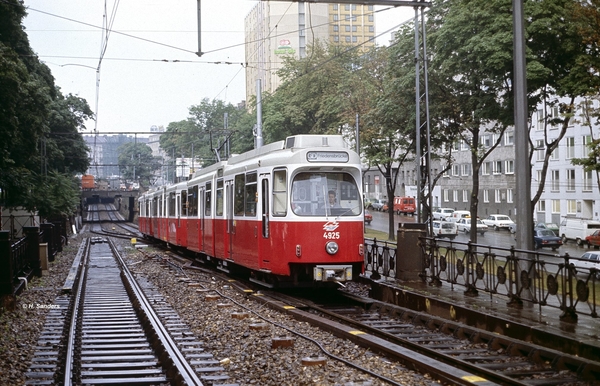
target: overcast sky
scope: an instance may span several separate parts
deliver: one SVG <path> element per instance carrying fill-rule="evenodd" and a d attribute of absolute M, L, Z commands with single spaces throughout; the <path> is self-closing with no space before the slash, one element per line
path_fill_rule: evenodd
<path fill-rule="evenodd" d="M 258 0 L 202 0 L 201 50 L 205 53 L 200 58 L 195 54 L 198 50 L 197 2 L 192 0 L 145 0 L 107 1 L 99 0 L 24 0 L 29 12 L 24 22 L 32 49 L 51 70 L 63 94 L 74 94 L 86 99 L 93 111 L 97 112 L 97 122 L 88 121 L 86 133 L 129 132 L 148 132 L 153 125 L 166 127 L 170 122 L 187 119 L 189 106 L 198 105 L 203 98 L 222 100 L 235 105 L 245 99 L 244 44 L 244 18 L 256 4 Z M 376 33 L 380 34 L 414 16 L 414 9 L 406 7 L 376 13 Z M 113 30 L 105 41 L 106 48 L 100 63 L 103 35 L 101 29 L 105 12 Z M 386 45 L 390 38 L 390 33 L 386 33 L 377 40 L 379 45 Z M 96 84 L 96 69 L 100 66 L 98 94 Z"/>

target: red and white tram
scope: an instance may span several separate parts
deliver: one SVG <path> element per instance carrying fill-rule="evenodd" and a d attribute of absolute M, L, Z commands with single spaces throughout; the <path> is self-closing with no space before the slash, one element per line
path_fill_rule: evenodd
<path fill-rule="evenodd" d="M 194 252 L 205 261 L 215 263 L 220 269 L 247 272 L 253 280 L 268 286 L 286 287 L 295 286 L 311 286 L 349 281 L 363 271 L 364 229 L 361 183 L 361 166 L 359 156 L 347 146 L 340 135 L 298 135 L 242 154 L 200 170 L 188 181 L 149 191 L 139 198 L 139 229 L 145 235 Z"/>

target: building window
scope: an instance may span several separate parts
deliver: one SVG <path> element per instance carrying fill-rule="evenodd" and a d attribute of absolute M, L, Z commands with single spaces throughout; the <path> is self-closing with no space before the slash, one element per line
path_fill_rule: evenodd
<path fill-rule="evenodd" d="M 538 184 L 541 184 L 543 181 L 542 174 L 542 170 L 538 170 L 537 173 L 537 180 Z M 544 187 L 543 192 L 545 192 L 545 188 Z"/>
<path fill-rule="evenodd" d="M 493 161 L 492 165 L 493 169 L 492 171 L 494 175 L 497 175 L 502 173 L 502 161 Z"/>
<path fill-rule="evenodd" d="M 461 167 L 461 175 L 463 176 L 467 176 L 471 175 L 471 164 L 462 164 Z"/>
<path fill-rule="evenodd" d="M 480 138 L 480 143 L 483 147 L 487 148 L 491 146 L 491 138 L 489 134 L 485 134 L 487 135 L 481 135 Z"/>
<path fill-rule="evenodd" d="M 336 32 L 340 31 L 339 30 L 339 25 L 334 25 L 333 27 L 333 31 Z"/>
<path fill-rule="evenodd" d="M 535 150 L 536 152 L 536 160 L 539 161 L 543 161 L 545 156 L 545 148 L 544 141 L 542 140 L 536 140 Z"/>
<path fill-rule="evenodd" d="M 354 25 L 352 27 L 352 32 L 357 32 L 357 27 L 358 26 Z"/>
<path fill-rule="evenodd" d="M 357 36 L 352 36 L 352 41 L 353 43 L 357 43 Z"/>
<path fill-rule="evenodd" d="M 514 174 L 514 160 L 506 160 L 505 163 L 505 174 Z"/>
<path fill-rule="evenodd" d="M 552 152 L 550 156 L 550 160 L 558 160 L 559 158 L 559 147 L 557 146 Z"/>
<path fill-rule="evenodd" d="M 444 202 L 449 202 L 449 191 L 448 189 L 444 189 L 443 192 L 443 198 Z"/>
<path fill-rule="evenodd" d="M 499 189 L 495 189 L 495 202 L 497 203 L 501 203 L 501 190 Z"/>
<path fill-rule="evenodd" d="M 560 214 L 560 200 L 552 200 L 552 213 L 555 214 Z"/>
<path fill-rule="evenodd" d="M 348 11 L 350 10 L 350 4 L 345 4 L 344 7 L 345 10 Z"/>
<path fill-rule="evenodd" d="M 575 190 L 575 170 L 573 169 L 568 169 L 566 170 L 567 180 L 567 191 L 572 192 L 576 191 Z"/>
<path fill-rule="evenodd" d="M 345 36 L 345 41 L 348 43 L 352 42 L 351 41 L 350 36 Z"/>
<path fill-rule="evenodd" d="M 469 197 L 468 190 L 463 190 L 462 193 L 463 198 L 463 202 L 469 202 Z"/>
<path fill-rule="evenodd" d="M 481 169 L 482 175 L 489 175 L 490 173 L 491 167 L 490 162 L 485 162 L 481 165 Z"/>
<path fill-rule="evenodd" d="M 582 149 L 583 157 L 581 158 L 584 158 L 588 157 L 590 150 L 589 146 L 592 142 L 592 137 L 589 135 L 587 135 L 583 137 L 583 151 Z"/>
<path fill-rule="evenodd" d="M 544 130 L 544 112 L 542 109 L 538 109 L 540 110 L 537 110 L 537 121 L 536 130 Z"/>
<path fill-rule="evenodd" d="M 544 200 L 539 200 L 537 204 L 537 211 L 545 213 L 546 211 L 546 201 Z"/>
<path fill-rule="evenodd" d="M 340 20 L 339 19 L 338 15 L 336 14 L 333 15 L 333 20 L 336 21 Z"/>
<path fill-rule="evenodd" d="M 458 190 L 453 190 L 453 202 L 456 202 L 454 203 L 458 202 Z"/>
<path fill-rule="evenodd" d="M 452 168 L 452 175 L 455 176 L 459 176 L 460 174 L 460 165 L 453 165 Z"/>
<path fill-rule="evenodd" d="M 370 25 L 372 26 L 369 26 L 369 32 L 374 32 L 374 26 Z"/>
<path fill-rule="evenodd" d="M 339 37 L 340 36 L 336 35 L 334 37 L 334 42 L 339 42 Z"/>
<path fill-rule="evenodd" d="M 584 169 L 583 174 L 583 190 L 584 192 L 588 192 L 592 191 L 592 171 L 585 171 Z"/>
<path fill-rule="evenodd" d="M 368 8 L 366 8 L 370 11 L 373 11 L 374 10 L 374 6 L 372 5 L 368 5 Z"/>
<path fill-rule="evenodd" d="M 351 26 L 349 25 L 345 25 L 344 27 L 346 32 L 350 32 L 351 30 Z"/>
<path fill-rule="evenodd" d="M 507 193 L 506 197 L 507 203 L 513 203 L 513 189 L 507 189 Z"/>
<path fill-rule="evenodd" d="M 374 15 L 370 14 L 372 15 L 368 15 L 368 21 L 370 22 L 374 22 Z"/>
<path fill-rule="evenodd" d="M 489 203 L 489 190 L 485 189 L 483 191 L 483 202 L 485 203 Z"/>
<path fill-rule="evenodd" d="M 338 4 L 333 4 L 333 10 L 338 10 Z"/>
<path fill-rule="evenodd" d="M 514 132 L 512 131 L 510 132 L 505 132 L 504 139 L 505 145 L 508 146 L 514 145 Z"/>
<path fill-rule="evenodd" d="M 567 159 L 571 159 L 574 158 L 575 150 L 575 141 L 574 137 L 567 137 L 566 140 L 566 157 Z"/>
<path fill-rule="evenodd" d="M 560 190 L 560 180 L 559 176 L 560 176 L 559 170 L 552 170 L 551 173 L 551 177 L 552 191 L 555 192 L 559 192 Z"/>
<path fill-rule="evenodd" d="M 577 212 L 577 201 L 575 200 L 570 199 L 568 200 L 567 201 L 567 214 L 576 214 Z"/>
<path fill-rule="evenodd" d="M 470 149 L 469 143 L 467 141 L 463 140 L 461 140 L 460 143 L 460 150 L 465 151 Z"/>

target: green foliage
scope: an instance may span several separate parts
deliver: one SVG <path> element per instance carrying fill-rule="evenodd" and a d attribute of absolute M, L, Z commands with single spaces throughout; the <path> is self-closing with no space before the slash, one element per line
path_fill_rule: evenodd
<path fill-rule="evenodd" d="M 123 178 L 133 181 L 140 181 L 141 185 L 145 187 L 149 187 L 155 171 L 160 169 L 162 160 L 160 158 L 152 156 L 152 150 L 148 145 L 144 144 L 128 142 L 121 145 L 118 149 L 118 158 L 120 173 Z"/>
<path fill-rule="evenodd" d="M 217 155 L 222 159 L 228 156 L 225 145 L 226 141 L 230 139 L 231 148 L 244 151 L 253 148 L 251 136 L 253 121 L 245 110 L 219 100 L 210 101 L 205 97 L 200 104 L 189 107 L 189 116 L 187 120 L 169 123 L 166 132 L 160 137 L 160 146 L 168 157 L 183 157 L 195 159 L 195 165 L 206 166 L 217 162 Z M 225 123 L 225 115 L 227 115 L 227 127 Z"/>
<path fill-rule="evenodd" d="M 78 129 L 82 128 L 84 119 L 91 118 L 92 113 L 84 100 L 73 96 L 63 97 L 54 83 L 54 79 L 48 67 L 40 61 L 31 49 L 21 23 L 26 11 L 21 1 L 8 0 L 0 3 L 0 138 L 0 202 L 7 207 L 23 207 L 29 210 L 38 210 L 42 216 L 64 215 L 75 209 L 78 199 L 74 200 L 78 193 L 77 185 L 73 185 L 72 176 L 78 172 L 84 172 L 88 165 L 86 146 Z"/>

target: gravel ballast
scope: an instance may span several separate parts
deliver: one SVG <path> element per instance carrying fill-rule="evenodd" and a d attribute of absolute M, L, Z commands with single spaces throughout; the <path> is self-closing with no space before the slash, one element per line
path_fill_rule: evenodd
<path fill-rule="evenodd" d="M 215 280 L 208 275 L 188 270 L 177 272 L 155 258 L 149 258 L 131 246 L 128 240 L 116 239 L 116 243 L 126 259 L 131 270 L 144 277 L 154 285 L 204 345 L 206 350 L 222 363 L 230 378 L 226 383 L 244 385 L 385 385 L 389 383 L 329 357 L 327 353 L 383 375 L 398 384 L 407 385 L 432 385 L 437 383 L 426 377 L 406 369 L 400 364 L 340 338 L 264 306 L 233 290 L 228 283 Z M 40 278 L 33 279 L 27 289 L 18 297 L 15 311 L 0 310 L 0 355 L 3 359 L 0 363 L 0 385 L 16 385 L 23 384 L 48 310 L 44 305 L 51 305 L 58 295 L 85 234 L 70 239 L 69 243 L 49 266 L 49 271 Z M 218 301 L 207 301 L 204 293 L 191 282 L 198 283 L 221 295 Z M 294 341 L 291 347 L 272 348 L 273 341 L 289 337 Z M 308 358 L 326 358 L 325 364 L 316 366 L 305 366 L 302 362 Z M 234 318 L 232 313 L 249 312 L 249 318 Z M 265 324 L 266 328 L 250 328 L 258 324 Z M 162 254 L 158 251 L 149 254 Z M 303 335 L 315 340 L 305 339 Z"/>

